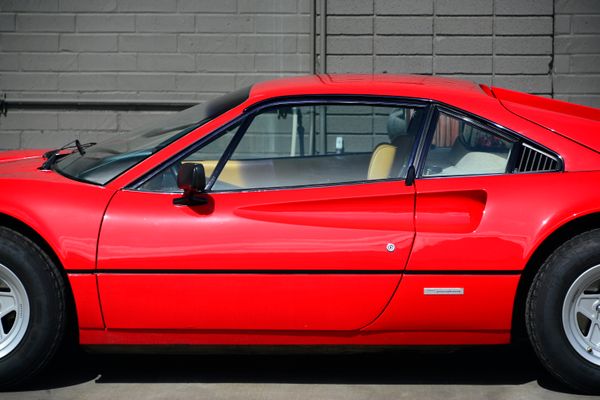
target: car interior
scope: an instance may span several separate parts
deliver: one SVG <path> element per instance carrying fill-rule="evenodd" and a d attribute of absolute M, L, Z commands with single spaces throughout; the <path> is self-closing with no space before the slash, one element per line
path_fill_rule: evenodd
<path fill-rule="evenodd" d="M 512 142 L 480 128 L 470 123 L 445 114 L 440 114 L 432 142 L 427 155 L 423 175 L 428 176 L 455 176 L 505 173 L 512 146 Z"/>
<path fill-rule="evenodd" d="M 387 142 L 377 144 L 371 152 L 334 153 L 321 155 L 247 159 L 230 159 L 223 168 L 212 190 L 224 190 L 296 186 L 387 179 L 404 176 L 408 161 L 422 118 L 423 112 L 411 112 L 405 109 L 396 109 L 390 113 L 387 119 Z M 213 173 L 217 160 L 199 160 L 194 162 L 203 164 L 207 177 Z"/>

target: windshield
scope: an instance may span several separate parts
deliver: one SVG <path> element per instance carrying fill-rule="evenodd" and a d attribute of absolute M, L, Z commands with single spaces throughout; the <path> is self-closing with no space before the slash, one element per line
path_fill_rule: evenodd
<path fill-rule="evenodd" d="M 248 87 L 192 107 L 161 120 L 103 142 L 88 148 L 83 155 L 78 152 L 74 152 L 60 159 L 55 166 L 56 171 L 71 178 L 101 185 L 105 184 L 151 155 L 157 152 L 193 130 L 245 101 L 249 95 L 250 87 Z"/>

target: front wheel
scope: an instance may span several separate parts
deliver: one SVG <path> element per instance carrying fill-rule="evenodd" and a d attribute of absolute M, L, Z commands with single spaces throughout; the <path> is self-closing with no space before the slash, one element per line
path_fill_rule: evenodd
<path fill-rule="evenodd" d="M 543 365 L 556 377 L 570 386 L 580 391 L 590 393 L 600 393 L 600 230 L 593 230 L 577 236 L 560 246 L 546 261 L 537 273 L 528 296 L 526 315 L 528 333 L 534 348 Z"/>
<path fill-rule="evenodd" d="M 32 376 L 44 367 L 54 354 L 63 336 L 65 329 L 65 291 L 64 282 L 58 270 L 46 254 L 34 243 L 22 235 L 4 227 L 0 227 L 0 387 L 15 385 Z"/>

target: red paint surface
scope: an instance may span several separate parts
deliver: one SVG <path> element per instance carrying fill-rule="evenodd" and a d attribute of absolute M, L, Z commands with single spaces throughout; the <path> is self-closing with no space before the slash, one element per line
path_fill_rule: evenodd
<path fill-rule="evenodd" d="M 321 188 L 211 194 L 211 205 L 191 207 L 173 206 L 172 201 L 181 195 L 122 191 L 117 193 L 107 210 L 99 242 L 98 265 L 99 270 L 163 270 L 167 269 L 206 270 L 404 270 L 414 235 L 413 220 L 414 188 L 405 186 L 403 182 L 386 182 L 361 185 L 347 185 Z M 394 243 L 397 249 L 392 253 L 385 250 L 388 243 Z"/>
<path fill-rule="evenodd" d="M 106 324 L 109 329 L 190 330 L 217 330 L 342 331 L 357 330 L 374 320 L 386 305 L 399 281 L 399 275 L 379 274 L 375 275 L 283 274 L 229 274 L 165 275 L 99 274 L 98 278 Z"/>
<path fill-rule="evenodd" d="M 600 186 L 589 184 L 600 175 L 596 172 L 582 173 L 513 174 L 476 177 L 458 177 L 418 179 L 416 183 L 417 196 L 416 205 L 416 237 L 407 270 L 510 270 L 519 271 L 523 269 L 534 251 L 543 239 L 567 222 L 579 216 L 595 212 L 599 209 L 590 199 L 600 198 Z M 482 210 L 483 194 L 478 201 L 469 196 L 476 191 L 485 192 L 485 205 Z M 468 229 L 456 223 L 460 215 L 471 224 Z M 457 211 L 462 209 L 464 214 Z"/>
<path fill-rule="evenodd" d="M 38 233 L 54 251 L 66 270 L 94 270 L 96 266 L 96 251 L 99 232 L 105 209 L 114 191 L 107 188 L 70 180 L 52 171 L 41 171 L 37 169 L 43 162 L 42 157 L 0 163 L 0 183 L 1 187 L 0 206 L 0 214 L 7 215 L 20 221 Z M 32 151 L 24 151 L 23 155 L 28 157 Z"/>
<path fill-rule="evenodd" d="M 512 315 L 512 305 L 520 276 L 501 275 L 405 275 L 393 300 L 380 318 L 366 329 L 370 331 L 447 331 L 470 332 L 510 332 Z M 464 295 L 424 295 L 424 288 L 464 288 Z"/>
<path fill-rule="evenodd" d="M 76 305 L 78 320 L 78 325 L 80 329 L 99 329 L 104 328 L 104 324 L 98 294 L 97 279 L 95 275 L 89 274 L 69 274 L 68 279 L 73 295 L 76 300 Z"/>
<path fill-rule="evenodd" d="M 600 109 L 593 108 L 561 101 L 493 87 L 494 94 L 508 110 L 532 122 L 536 123 L 595 150 L 600 152 Z"/>

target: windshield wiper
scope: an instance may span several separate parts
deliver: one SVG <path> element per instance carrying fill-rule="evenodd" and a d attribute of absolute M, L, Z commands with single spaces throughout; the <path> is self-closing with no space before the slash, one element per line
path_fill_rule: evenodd
<path fill-rule="evenodd" d="M 73 149 L 78 151 L 81 156 L 85 155 L 86 151 L 85 149 L 96 144 L 95 142 L 91 142 L 83 144 L 82 145 L 78 139 L 70 142 L 60 148 L 48 151 L 43 155 L 46 160 L 39 168 L 39 170 L 50 170 L 52 166 L 59 156 L 62 151 L 65 150 Z"/>

